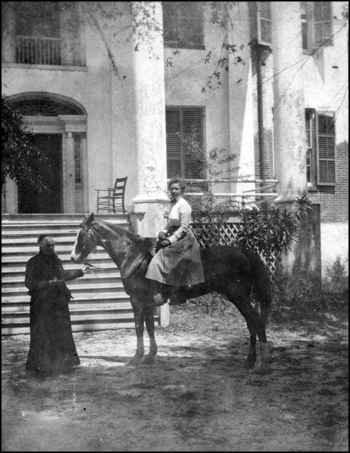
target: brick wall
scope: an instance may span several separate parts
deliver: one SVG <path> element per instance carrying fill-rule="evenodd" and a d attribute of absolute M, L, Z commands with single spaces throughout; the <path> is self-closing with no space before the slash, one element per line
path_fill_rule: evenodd
<path fill-rule="evenodd" d="M 348 155 L 348 142 L 344 142 L 337 145 L 336 164 L 336 185 L 332 187 L 319 187 L 318 194 L 311 194 L 312 198 L 316 200 L 317 199 L 321 206 L 321 222 L 344 222 L 348 221 L 349 215 L 349 178 Z"/>

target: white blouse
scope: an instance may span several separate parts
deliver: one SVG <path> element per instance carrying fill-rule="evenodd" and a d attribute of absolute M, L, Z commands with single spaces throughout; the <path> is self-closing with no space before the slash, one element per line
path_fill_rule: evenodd
<path fill-rule="evenodd" d="M 176 241 L 189 229 L 189 225 L 191 222 L 191 217 L 192 209 L 190 205 L 184 198 L 180 198 L 176 203 L 169 203 L 169 211 L 166 211 L 163 216 L 167 218 L 167 225 L 163 232 L 168 233 L 175 227 L 179 227 L 168 239 L 172 244 Z"/>

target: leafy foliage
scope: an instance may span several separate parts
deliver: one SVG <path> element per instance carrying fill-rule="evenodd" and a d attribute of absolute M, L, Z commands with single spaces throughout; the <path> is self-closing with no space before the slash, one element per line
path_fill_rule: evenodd
<path fill-rule="evenodd" d="M 347 271 L 348 267 L 345 262 L 344 264 L 339 256 L 338 256 L 334 262 L 332 266 L 328 266 L 327 269 L 326 277 L 323 287 L 325 289 L 329 292 L 341 294 L 345 294 L 348 293 L 349 285 L 349 276 Z"/>
<path fill-rule="evenodd" d="M 281 270 L 273 288 L 273 298 L 270 318 L 276 323 L 282 323 L 304 320 L 320 320 L 331 315 L 335 315 L 342 314 L 348 307 L 348 276 L 346 275 L 345 268 L 340 262 L 338 257 L 329 271 L 329 278 L 323 282 L 322 286 L 318 283 L 318 279 L 307 276 L 300 275 L 293 277 Z"/>
<path fill-rule="evenodd" d="M 3 185 L 8 177 L 17 183 L 22 182 L 37 191 L 48 190 L 43 181 L 42 174 L 49 168 L 49 164 L 48 160 L 32 142 L 33 134 L 26 130 L 23 124 L 21 116 L 13 110 L 6 98 L 2 97 L 1 133 L 2 137 L 1 150 L 1 181 Z"/>
<path fill-rule="evenodd" d="M 295 201 L 296 210 L 292 211 L 286 209 L 282 210 L 267 202 L 262 202 L 258 210 L 255 206 L 251 209 L 239 209 L 240 222 L 237 240 L 237 245 L 253 250 L 261 255 L 269 267 L 282 253 L 286 253 L 290 250 L 293 242 L 297 242 L 298 238 L 298 227 L 302 218 L 306 216 L 308 209 L 311 209 L 311 202 L 305 195 Z"/>

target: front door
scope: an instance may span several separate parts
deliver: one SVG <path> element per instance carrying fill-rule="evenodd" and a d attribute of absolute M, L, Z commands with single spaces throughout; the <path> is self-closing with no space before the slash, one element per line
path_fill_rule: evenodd
<path fill-rule="evenodd" d="M 62 134 L 34 134 L 34 144 L 48 157 L 50 164 L 50 171 L 42 176 L 47 187 L 51 189 L 50 191 L 44 191 L 40 193 L 28 188 L 21 182 L 18 187 L 18 213 L 62 213 Z"/>

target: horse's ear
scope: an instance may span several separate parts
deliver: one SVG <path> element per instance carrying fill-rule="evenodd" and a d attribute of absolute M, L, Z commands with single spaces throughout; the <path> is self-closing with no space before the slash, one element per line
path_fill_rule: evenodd
<path fill-rule="evenodd" d="M 90 215 L 85 218 L 81 225 L 82 226 L 87 226 L 89 227 L 91 223 L 94 219 L 94 215 L 92 212 Z"/>
<path fill-rule="evenodd" d="M 94 221 L 94 213 L 91 213 L 87 220 L 87 225 L 90 226 L 91 222 Z"/>

